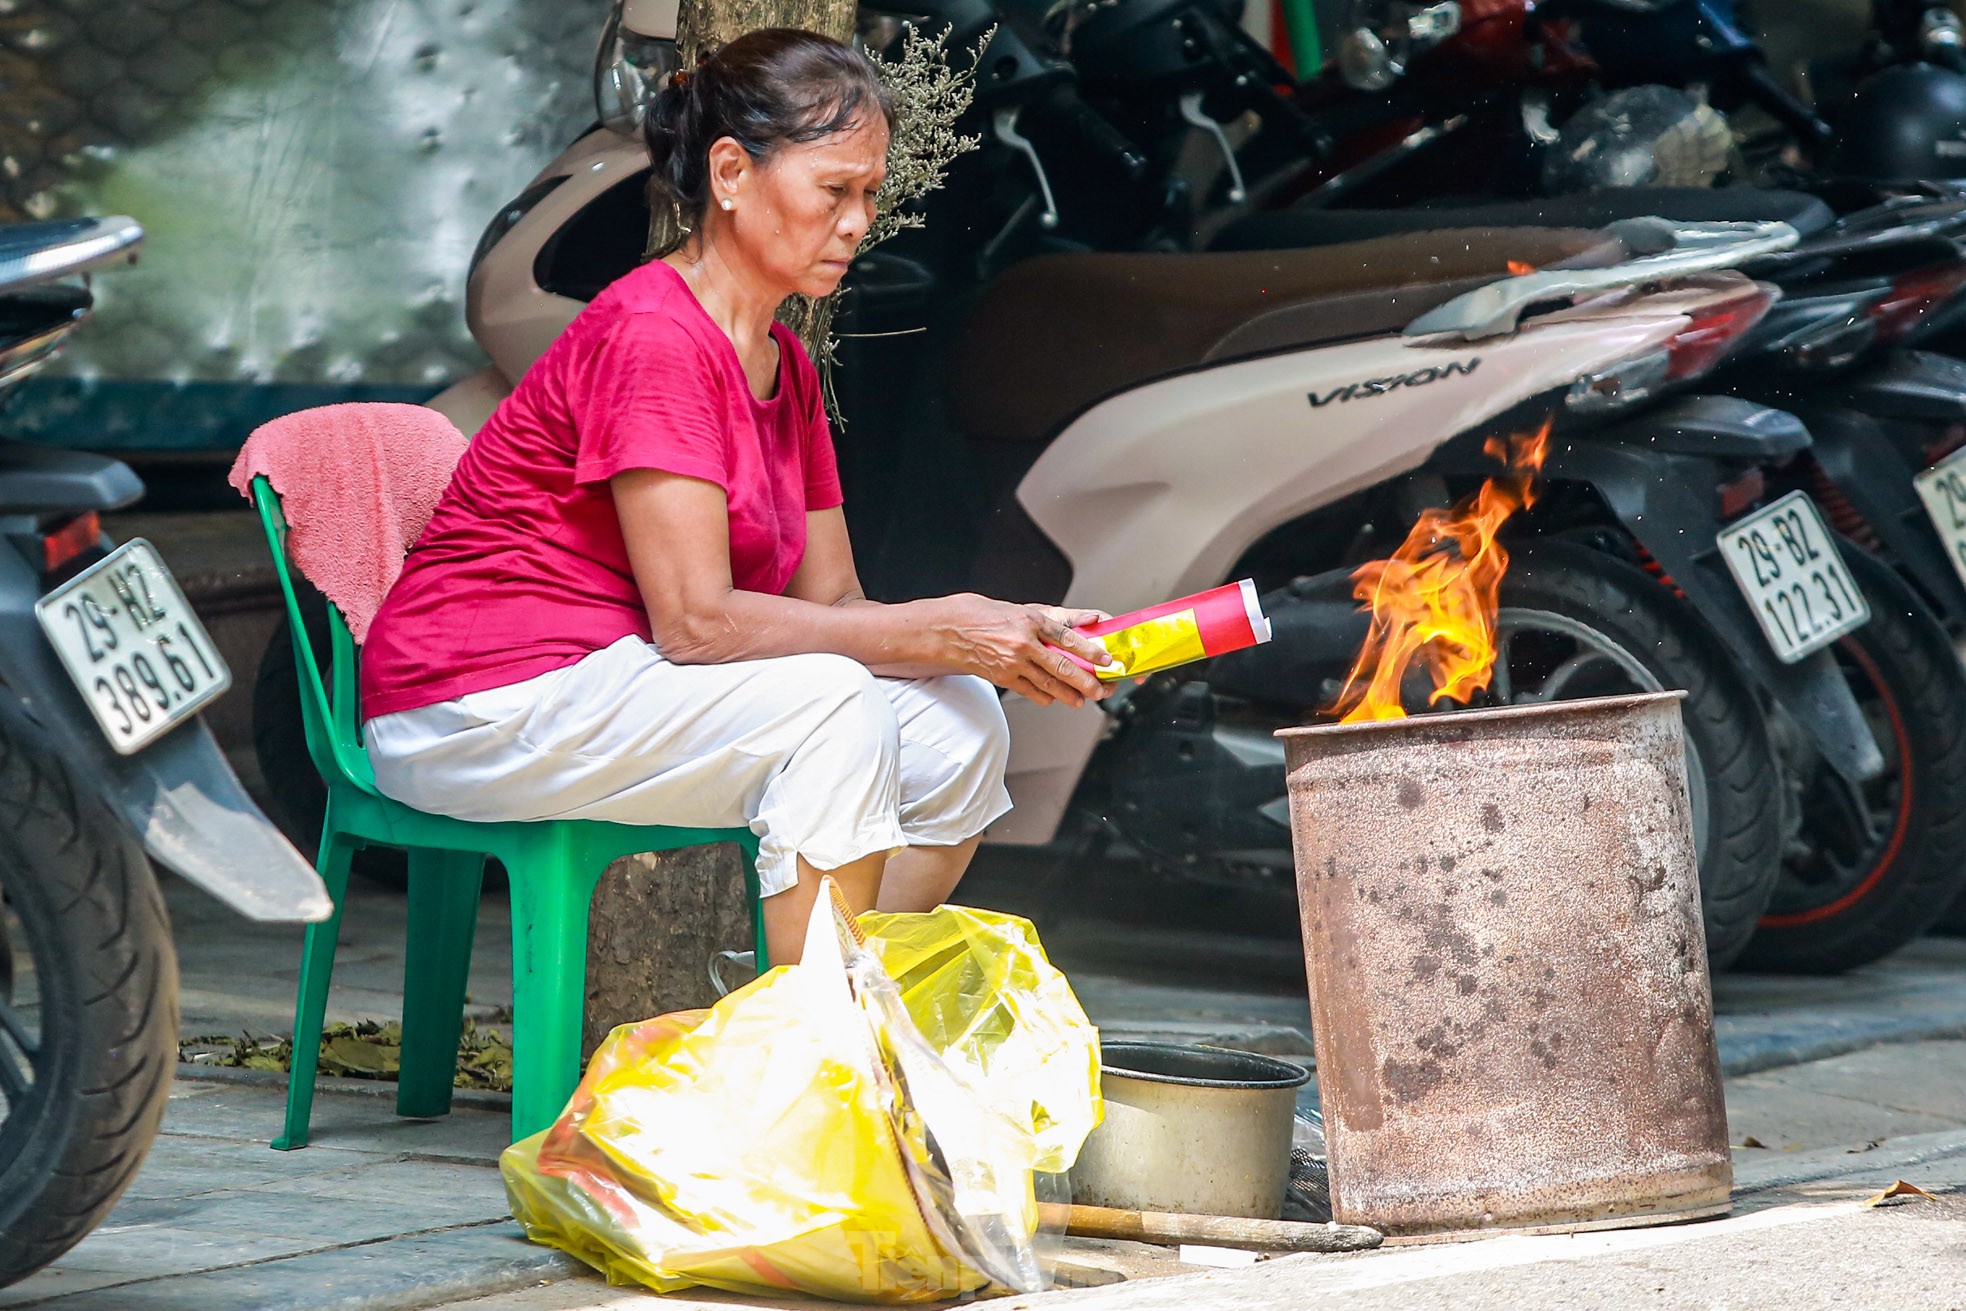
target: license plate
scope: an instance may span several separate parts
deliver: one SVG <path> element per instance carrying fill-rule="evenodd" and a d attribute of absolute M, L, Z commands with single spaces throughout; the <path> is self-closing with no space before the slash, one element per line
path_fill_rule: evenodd
<path fill-rule="evenodd" d="M 1966 582 L 1966 450 L 1960 450 L 1914 477 L 1914 485 L 1955 569 Z"/>
<path fill-rule="evenodd" d="M 1717 538 L 1727 565 L 1752 608 L 1773 651 L 1783 663 L 1795 663 L 1869 621 L 1869 605 L 1838 553 L 1830 533 L 1814 503 L 1799 490 L 1722 529 Z"/>
<path fill-rule="evenodd" d="M 36 612 L 41 626 L 112 747 L 120 754 L 134 753 L 223 693 L 232 684 L 230 671 L 155 549 L 145 539 L 134 539 L 37 601 Z"/>

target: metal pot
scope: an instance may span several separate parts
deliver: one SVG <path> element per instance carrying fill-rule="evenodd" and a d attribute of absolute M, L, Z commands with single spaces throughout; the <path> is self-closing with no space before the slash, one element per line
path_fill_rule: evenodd
<path fill-rule="evenodd" d="M 1103 1044 L 1101 1086 L 1106 1109 L 1101 1125 L 1088 1137 L 1070 1174 L 1074 1203 L 1125 1209 L 1279 1219 L 1287 1184 L 1296 1092 L 1311 1076 L 1303 1067 L 1274 1058 L 1222 1049 L 1148 1043 Z"/>

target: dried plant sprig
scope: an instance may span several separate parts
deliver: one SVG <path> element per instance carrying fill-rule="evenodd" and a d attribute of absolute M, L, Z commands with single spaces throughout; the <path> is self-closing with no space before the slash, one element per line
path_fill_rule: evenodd
<path fill-rule="evenodd" d="M 922 226 L 922 214 L 904 208 L 941 187 L 954 160 L 979 146 L 980 137 L 956 133 L 955 126 L 974 100 L 974 73 L 995 29 L 981 35 L 961 72 L 948 61 L 945 33 L 927 37 L 911 24 L 906 24 L 895 59 L 876 57 L 877 66 L 894 105 L 896 124 L 888 154 L 888 171 L 881 190 L 878 214 L 861 248 L 863 252 L 905 229 Z"/>
<path fill-rule="evenodd" d="M 974 100 L 974 73 L 995 30 L 985 31 L 960 69 L 949 61 L 946 32 L 930 37 L 908 23 L 892 58 L 875 55 L 874 62 L 894 105 L 894 123 L 876 215 L 857 253 L 862 254 L 899 232 L 924 225 L 925 218 L 913 204 L 941 187 L 954 160 L 979 146 L 980 137 L 958 133 L 954 128 Z M 787 301 L 778 317 L 800 335 L 822 376 L 828 410 L 836 427 L 842 423 L 831 374 L 837 363 L 837 342 L 831 330 L 840 292 L 819 301 L 796 296 Z"/>

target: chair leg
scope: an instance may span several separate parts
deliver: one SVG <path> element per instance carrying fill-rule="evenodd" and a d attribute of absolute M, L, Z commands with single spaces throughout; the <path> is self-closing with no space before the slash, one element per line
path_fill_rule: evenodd
<path fill-rule="evenodd" d="M 740 852 L 745 880 L 746 895 L 752 914 L 754 937 L 754 957 L 756 973 L 761 976 L 771 968 L 767 946 L 764 911 L 756 862 L 756 850 L 750 845 L 740 843 Z"/>
<path fill-rule="evenodd" d="M 409 853 L 408 925 L 401 1054 L 396 1109 L 398 1116 L 433 1117 L 447 1114 L 451 1108 L 462 1017 L 485 860 L 477 853 L 414 848 Z"/>
<path fill-rule="evenodd" d="M 322 838 L 316 867 L 336 908 L 327 920 L 306 927 L 294 1023 L 294 1033 L 284 1130 L 270 1145 L 276 1150 L 294 1150 L 307 1145 L 321 1034 L 352 858 L 358 844 L 345 834 L 327 834 Z"/>
<path fill-rule="evenodd" d="M 551 1126 L 578 1084 L 585 999 L 585 974 L 589 902 L 594 881 L 554 867 L 535 872 L 508 861 L 513 930 L 514 1056 L 511 1133 L 515 1142 Z"/>

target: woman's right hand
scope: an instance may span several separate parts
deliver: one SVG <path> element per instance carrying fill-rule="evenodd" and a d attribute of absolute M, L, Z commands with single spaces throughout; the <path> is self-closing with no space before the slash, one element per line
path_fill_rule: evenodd
<path fill-rule="evenodd" d="M 1060 652 L 1069 650 L 1095 666 L 1112 665 L 1114 661 L 1097 642 L 1074 630 L 1076 626 L 1098 622 L 1108 617 L 1102 612 L 1044 605 L 1003 602 L 970 593 L 936 599 L 936 625 L 943 635 L 951 665 L 1045 706 L 1059 700 L 1075 707 L 1110 696 L 1114 687 Z"/>

